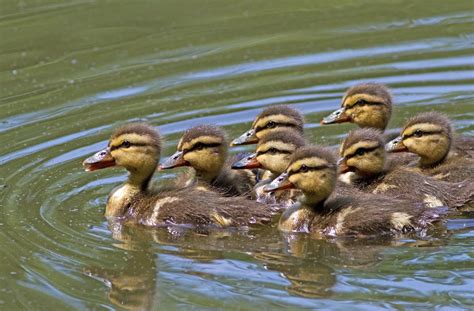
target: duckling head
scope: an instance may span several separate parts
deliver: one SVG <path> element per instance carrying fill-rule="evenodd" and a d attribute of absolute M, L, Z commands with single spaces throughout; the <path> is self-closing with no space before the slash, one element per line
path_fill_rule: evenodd
<path fill-rule="evenodd" d="M 233 169 L 239 169 L 262 168 L 270 171 L 275 174 L 280 174 L 284 172 L 288 165 L 292 154 L 294 153 L 296 149 L 305 145 L 306 143 L 301 133 L 289 128 L 280 128 L 270 132 L 259 140 L 257 147 L 256 152 L 231 165 Z"/>
<path fill-rule="evenodd" d="M 366 83 L 357 85 L 348 89 L 342 100 L 341 108 L 335 111 L 321 121 L 322 125 L 337 123 L 342 123 L 349 122 L 354 123 L 363 128 L 369 127 L 384 130 L 387 126 L 391 116 L 392 106 L 392 97 L 387 87 L 381 84 L 375 83 Z"/>
<path fill-rule="evenodd" d="M 384 170 L 385 164 L 386 154 L 384 146 L 384 142 L 380 131 L 372 128 L 360 129 L 352 130 L 342 144 L 340 151 L 341 158 L 338 162 L 340 173 L 344 173 L 352 171 L 361 176 L 372 176 L 380 174 Z"/>
<path fill-rule="evenodd" d="M 141 185 L 145 184 L 151 177 L 156 168 L 160 157 L 161 143 L 161 137 L 154 127 L 144 123 L 131 123 L 120 127 L 113 133 L 109 140 L 108 147 L 104 149 L 83 161 L 83 165 L 86 171 L 92 171 L 108 167 L 117 166 L 123 167 L 130 172 L 129 182 Z"/>
<path fill-rule="evenodd" d="M 335 188 L 337 177 L 337 172 L 336 161 L 331 151 L 321 147 L 311 146 L 307 146 L 298 149 L 292 156 L 289 164 L 284 173 L 283 173 L 268 185 L 264 187 L 264 191 L 268 192 L 277 190 L 297 188 L 301 190 L 304 194 L 304 202 L 311 205 L 320 203 L 329 197 Z"/>
<path fill-rule="evenodd" d="M 390 152 L 399 152 L 406 151 L 414 153 L 420 156 L 420 166 L 430 166 L 435 165 L 443 161 L 450 151 L 452 140 L 452 128 L 449 118 L 444 114 L 437 112 L 426 112 L 419 114 L 408 121 L 404 127 L 400 136 L 389 142 L 386 146 L 386 150 Z"/>
<path fill-rule="evenodd" d="M 227 157 L 227 142 L 225 132 L 221 128 L 209 125 L 198 125 L 185 131 L 183 136 L 180 140 L 177 147 L 177 152 L 160 165 L 160 169 L 168 169 L 181 166 L 192 166 L 196 171 L 197 176 L 202 177 L 204 180 L 211 181 L 219 174 L 224 164 Z"/>
<path fill-rule="evenodd" d="M 250 144 L 255 144 L 264 136 L 278 129 L 292 129 L 302 134 L 304 122 L 303 116 L 295 109 L 285 105 L 279 105 L 277 106 L 272 106 L 265 109 L 258 115 L 252 125 L 251 129 L 247 131 L 231 142 L 231 146 Z"/>

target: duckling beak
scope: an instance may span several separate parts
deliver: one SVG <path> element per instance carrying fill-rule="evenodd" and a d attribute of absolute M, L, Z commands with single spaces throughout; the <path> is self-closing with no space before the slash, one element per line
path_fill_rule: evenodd
<path fill-rule="evenodd" d="M 258 154 L 254 153 L 232 164 L 231 168 L 234 169 L 251 169 L 262 168 L 262 167 L 261 163 L 256 159 L 257 155 Z"/>
<path fill-rule="evenodd" d="M 403 144 L 403 140 L 401 136 L 398 136 L 398 137 L 394 139 L 385 145 L 385 150 L 388 152 L 404 152 L 408 151 L 408 148 Z"/>
<path fill-rule="evenodd" d="M 263 190 L 265 192 L 270 192 L 278 190 L 290 189 L 294 189 L 295 188 L 294 184 L 291 183 L 288 178 L 290 176 L 286 173 L 283 173 L 275 179 L 269 184 L 264 187 Z"/>
<path fill-rule="evenodd" d="M 342 157 L 344 158 L 340 158 L 337 162 L 337 164 L 339 168 L 339 174 L 343 174 L 348 172 L 351 171 L 351 167 L 348 166 L 346 162 L 346 158 Z"/>
<path fill-rule="evenodd" d="M 114 166 L 116 165 L 115 160 L 112 156 L 110 152 L 110 149 L 108 147 L 96 153 L 92 156 L 84 160 L 82 164 L 87 172 L 93 171 L 105 168 Z"/>
<path fill-rule="evenodd" d="M 255 144 L 259 141 L 258 140 L 255 134 L 255 130 L 254 129 L 250 129 L 237 138 L 233 140 L 230 144 L 230 146 L 244 145 L 251 144 Z"/>
<path fill-rule="evenodd" d="M 165 162 L 160 164 L 158 169 L 161 170 L 165 169 L 169 169 L 182 166 L 189 166 L 189 162 L 187 162 L 184 158 L 184 153 L 181 151 L 176 151 L 173 155 L 168 158 Z"/>
<path fill-rule="evenodd" d="M 320 124 L 323 125 L 337 123 L 339 123 L 350 122 L 352 118 L 345 113 L 345 108 L 343 107 L 333 112 L 329 115 L 321 120 Z"/>

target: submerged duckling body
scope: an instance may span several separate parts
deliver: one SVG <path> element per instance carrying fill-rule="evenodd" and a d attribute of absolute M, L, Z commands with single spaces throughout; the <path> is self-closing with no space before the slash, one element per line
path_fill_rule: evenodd
<path fill-rule="evenodd" d="M 332 152 L 322 148 L 311 146 L 298 149 L 293 156 L 287 170 L 266 187 L 266 191 L 296 188 L 300 189 L 304 195 L 298 202 L 284 212 L 280 219 L 278 228 L 285 232 L 304 232 L 313 234 L 317 236 L 365 236 L 379 234 L 390 234 L 424 230 L 440 219 L 440 215 L 445 209 L 425 208 L 421 205 L 403 200 L 393 199 L 388 200 L 385 196 L 358 193 L 353 195 L 333 194 L 336 185 L 337 175 L 337 165 Z"/>
<path fill-rule="evenodd" d="M 271 172 L 255 186 L 255 191 L 257 195 L 257 201 L 264 203 L 274 203 L 282 205 L 285 207 L 291 206 L 302 193 L 296 189 L 289 191 L 279 191 L 268 193 L 263 191 L 263 187 L 284 172 L 289 163 L 292 154 L 299 148 L 307 144 L 301 133 L 288 128 L 279 128 L 263 136 L 258 142 L 256 152 L 231 165 L 233 169 L 240 169 L 259 168 Z"/>
<path fill-rule="evenodd" d="M 246 155 L 237 155 L 228 159 L 228 144 L 224 130 L 218 127 L 209 125 L 198 125 L 187 130 L 179 141 L 176 153 L 169 157 L 165 162 L 160 165 L 160 169 L 169 169 L 182 166 L 190 166 L 195 170 L 198 184 L 199 186 L 209 190 L 215 190 L 227 196 L 236 196 L 241 195 L 252 196 L 253 190 L 257 180 L 256 173 L 249 170 L 243 170 L 239 171 L 231 170 L 231 164 Z"/>
<path fill-rule="evenodd" d="M 474 160 L 468 153 L 458 149 L 453 150 L 453 132 L 449 118 L 443 114 L 436 112 L 421 113 L 408 121 L 402 130 L 401 135 L 390 142 L 386 146 L 386 150 L 390 152 L 408 152 L 413 153 L 419 156 L 419 160 L 414 164 L 418 168 L 414 170 L 441 180 L 455 182 L 467 181 L 473 184 L 474 168 Z"/>
<path fill-rule="evenodd" d="M 274 213 L 268 206 L 239 197 L 230 198 L 221 196 L 217 193 L 210 191 L 201 191 L 194 187 L 173 191 L 153 191 L 150 187 L 150 181 L 157 167 L 160 156 L 161 144 L 161 139 L 157 131 L 151 126 L 141 123 L 132 123 L 119 128 L 114 132 L 109 141 L 108 147 L 85 160 L 83 164 L 87 171 L 92 171 L 108 167 L 119 166 L 125 168 L 129 173 L 127 181 L 122 185 L 113 190 L 108 199 L 105 215 L 111 217 L 117 217 L 125 222 L 151 226 L 183 225 L 200 226 L 213 226 L 221 228 L 234 227 L 244 227 L 269 223 Z"/>
<path fill-rule="evenodd" d="M 437 180 L 431 177 L 414 172 L 405 167 L 387 161 L 383 138 L 380 132 L 374 129 L 366 128 L 351 131 L 343 143 L 341 149 L 341 158 L 339 162 L 340 173 L 355 172 L 351 179 L 351 184 L 358 189 L 365 192 L 383 194 L 393 197 L 405 199 L 410 201 L 423 203 L 427 207 L 446 206 L 454 208 L 461 208 L 472 203 L 474 199 L 474 186 L 466 182 L 460 183 L 453 183 Z"/>

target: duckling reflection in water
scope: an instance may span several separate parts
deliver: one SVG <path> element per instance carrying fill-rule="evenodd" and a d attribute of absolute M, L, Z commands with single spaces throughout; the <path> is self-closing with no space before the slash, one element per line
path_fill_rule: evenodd
<path fill-rule="evenodd" d="M 199 226 L 214 226 L 222 228 L 235 227 L 245 228 L 270 223 L 274 212 L 270 206 L 251 201 L 241 197 L 228 198 L 210 191 L 201 191 L 195 188 L 189 188 L 172 191 L 151 190 L 149 183 L 157 167 L 161 148 L 161 139 L 157 131 L 151 126 L 140 123 L 132 123 L 118 128 L 112 135 L 109 141 L 108 147 L 82 162 L 87 171 L 91 171 L 116 166 L 124 167 L 129 173 L 127 181 L 122 185 L 113 190 L 108 199 L 105 214 L 109 217 L 118 217 L 128 223 L 152 226 L 184 225 Z"/>
<path fill-rule="evenodd" d="M 341 151 L 341 158 L 339 162 L 340 173 L 345 173 L 350 171 L 355 173 L 351 179 L 352 185 L 365 192 L 385 194 L 393 197 L 405 199 L 411 202 L 421 202 L 427 207 L 445 206 L 461 208 L 474 200 L 474 186 L 466 182 L 462 183 L 453 183 L 441 181 L 412 171 L 391 161 L 386 161 L 385 145 L 380 131 L 369 128 L 352 130 L 342 144 Z"/>
<path fill-rule="evenodd" d="M 274 179 L 279 175 L 284 172 L 289 163 L 291 156 L 297 148 L 304 146 L 306 142 L 300 133 L 290 128 L 279 128 L 264 135 L 258 142 L 256 152 L 231 165 L 233 169 L 239 169 L 260 168 L 271 172 L 265 178 L 256 185 L 255 190 L 257 197 L 257 201 L 265 203 L 276 203 L 284 206 L 285 208 L 292 205 L 301 194 L 301 191 L 295 189 L 291 191 L 278 191 L 274 193 L 268 193 L 263 191 L 263 187 Z"/>
<path fill-rule="evenodd" d="M 182 166 L 190 166 L 195 170 L 199 186 L 209 190 L 215 190 L 227 196 L 247 195 L 252 198 L 253 188 L 256 183 L 257 178 L 256 173 L 249 170 L 234 171 L 230 169 L 231 163 L 245 156 L 245 154 L 232 157 L 227 160 L 228 148 L 228 144 L 224 130 L 218 127 L 210 125 L 198 125 L 187 130 L 179 141 L 176 152 L 158 167 L 161 169 L 169 169 Z"/>
<path fill-rule="evenodd" d="M 445 213 L 445 208 L 435 208 L 427 209 L 420 205 L 405 200 L 393 199 L 389 200 L 385 197 L 371 194 L 339 195 L 331 196 L 335 188 L 337 177 L 336 162 L 331 151 L 318 147 L 310 146 L 298 149 L 294 154 L 286 171 L 265 187 L 265 191 L 271 191 L 295 188 L 300 189 L 304 194 L 301 200 L 285 211 L 280 219 L 278 227 L 283 232 L 304 232 L 313 234 L 317 236 L 366 236 L 371 235 L 401 233 L 413 231 L 421 232 L 440 220 L 440 214 Z"/>
<path fill-rule="evenodd" d="M 453 182 L 469 181 L 471 184 L 474 176 L 474 160 L 469 153 L 462 150 L 452 150 L 453 140 L 453 130 L 449 118 L 441 113 L 435 112 L 421 113 L 408 121 L 402 130 L 401 135 L 387 144 L 386 149 L 390 152 L 402 152 L 407 151 L 415 154 L 419 156 L 418 167 L 417 171 L 441 180 Z M 469 144 L 467 141 L 465 148 L 469 148 Z"/>

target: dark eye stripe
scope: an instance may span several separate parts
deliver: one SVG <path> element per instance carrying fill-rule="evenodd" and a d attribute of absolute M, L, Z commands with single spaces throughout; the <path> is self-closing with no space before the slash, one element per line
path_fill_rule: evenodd
<path fill-rule="evenodd" d="M 287 150 L 283 150 L 277 149 L 275 148 L 277 153 L 284 154 L 292 154 L 293 152 L 294 151 Z M 261 151 L 257 152 L 257 156 L 261 155 L 272 152 L 270 150 L 272 149 L 269 149 L 265 151 Z"/>
<path fill-rule="evenodd" d="M 273 128 L 286 126 L 289 127 L 295 127 L 297 126 L 293 123 L 285 122 L 274 122 L 274 126 L 275 125 Z M 255 132 L 258 132 L 262 130 L 267 128 L 267 125 L 263 125 L 265 126 L 260 126 L 255 128 Z"/>
<path fill-rule="evenodd" d="M 384 103 L 380 102 L 371 102 L 363 100 L 364 101 L 358 101 L 352 105 L 347 107 L 350 108 L 357 106 L 377 106 L 384 105 Z"/>
<path fill-rule="evenodd" d="M 351 158 L 355 156 L 358 150 L 363 149 L 365 153 L 368 152 L 375 150 L 381 147 L 379 146 L 375 146 L 377 147 L 367 148 L 359 148 L 352 154 L 346 156 L 347 159 Z"/>
<path fill-rule="evenodd" d="M 145 143 L 131 143 L 130 141 L 129 146 L 130 147 L 136 147 L 145 146 L 149 146 L 149 144 Z M 122 143 L 121 145 L 113 146 L 110 147 L 110 149 L 111 151 L 122 148 L 123 147 L 125 146 Z"/>
<path fill-rule="evenodd" d="M 418 130 L 421 134 L 421 136 L 427 135 L 440 134 L 444 131 L 438 130 L 440 131 L 430 131 L 432 132 Z M 415 132 L 418 132 L 416 131 L 411 134 L 409 135 L 404 135 L 402 139 L 405 139 L 415 136 Z"/>
<path fill-rule="evenodd" d="M 184 154 L 185 153 L 196 150 L 197 149 L 201 147 L 204 148 L 210 148 L 217 147 L 223 145 L 220 143 L 200 143 L 198 142 L 189 149 L 187 150 L 183 150 Z"/>
<path fill-rule="evenodd" d="M 308 166 L 306 167 L 306 171 L 304 172 L 312 171 L 316 171 L 328 168 L 330 166 L 326 165 L 322 165 L 318 166 L 312 166 L 314 167 Z M 300 173 L 302 170 L 301 168 L 295 171 L 291 171 L 287 174 L 290 176 L 294 174 Z"/>

